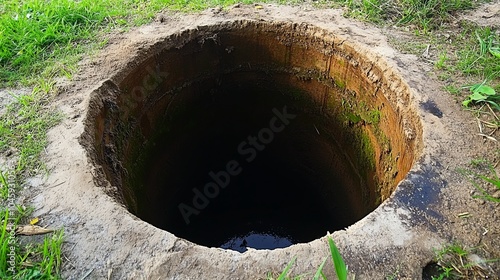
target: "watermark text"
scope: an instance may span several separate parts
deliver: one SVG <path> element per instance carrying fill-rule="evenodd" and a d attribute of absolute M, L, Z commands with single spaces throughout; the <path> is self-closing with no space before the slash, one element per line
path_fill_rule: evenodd
<path fill-rule="evenodd" d="M 190 204 L 184 203 L 179 203 L 178 208 L 186 224 L 190 224 L 190 219 L 192 215 L 197 215 L 210 204 L 210 200 L 215 198 L 219 195 L 221 190 L 227 187 L 231 183 L 231 178 L 237 176 L 242 173 L 243 168 L 238 160 L 232 159 L 227 162 L 224 169 L 217 172 L 210 171 L 209 174 L 211 181 L 204 185 L 202 189 L 195 188 L 191 189 L 194 195 Z M 248 136 L 246 140 L 242 141 L 237 147 L 238 154 L 243 157 L 243 159 L 246 163 L 250 163 L 256 159 L 259 152 L 263 151 L 274 139 L 276 133 L 282 132 L 296 116 L 287 112 L 287 108 L 285 105 L 281 111 L 276 108 L 272 109 L 273 115 L 267 127 L 260 129 L 257 134 Z"/>

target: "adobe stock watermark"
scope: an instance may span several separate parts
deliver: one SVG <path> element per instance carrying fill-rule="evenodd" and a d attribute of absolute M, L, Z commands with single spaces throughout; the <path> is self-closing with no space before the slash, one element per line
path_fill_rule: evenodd
<path fill-rule="evenodd" d="M 209 205 L 211 199 L 215 199 L 219 195 L 220 191 L 228 186 L 231 181 L 231 177 L 238 176 L 243 171 L 243 167 L 238 160 L 233 159 L 228 161 L 224 169 L 217 172 L 210 171 L 209 175 L 212 180 L 204 185 L 202 189 L 194 188 L 192 190 L 194 195 L 191 204 L 181 203 L 177 206 L 186 224 L 190 224 L 190 217 L 198 214 Z M 287 112 L 287 108 L 285 105 L 281 111 L 275 108 L 271 109 L 274 115 L 269 122 L 269 126 L 264 128 L 260 129 L 256 135 L 249 135 L 246 140 L 242 141 L 237 147 L 238 154 L 243 157 L 245 162 L 250 163 L 255 160 L 259 152 L 264 150 L 266 146 L 273 141 L 276 133 L 282 132 L 285 128 L 296 116 Z"/>
<path fill-rule="evenodd" d="M 6 210 L 9 215 L 6 215 L 7 221 L 6 228 L 6 232 L 8 232 L 7 238 L 7 252 L 6 261 L 8 265 L 7 271 L 15 275 L 16 273 L 16 253 L 15 249 L 17 240 L 15 235 L 16 231 L 15 224 L 15 217 L 11 214 L 15 211 L 17 211 L 15 203 L 16 198 L 14 189 L 15 181 L 15 176 L 13 172 L 7 172 L 1 174 L 2 178 L 2 184 L 4 184 L 7 189 Z M 4 176 L 6 173 L 7 177 Z"/>
<path fill-rule="evenodd" d="M 126 99 L 125 105 L 128 109 L 132 110 L 136 108 L 140 102 L 144 101 L 148 95 L 150 93 L 157 89 L 160 85 L 169 76 L 169 72 L 163 72 L 158 68 L 154 69 L 148 65 L 145 69 L 148 74 L 144 76 L 142 82 L 134 87 L 130 92 L 130 98 Z"/>

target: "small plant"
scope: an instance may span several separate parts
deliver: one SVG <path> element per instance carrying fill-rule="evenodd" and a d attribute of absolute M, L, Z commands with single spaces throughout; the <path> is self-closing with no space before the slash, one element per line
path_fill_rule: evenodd
<path fill-rule="evenodd" d="M 492 34 L 490 34 L 484 39 L 480 36 L 478 32 L 476 30 L 475 34 L 477 39 L 478 39 L 480 47 L 480 53 L 483 57 L 488 52 L 492 55 L 498 58 L 500 58 L 500 47 L 498 46 L 498 42 L 495 42 Z"/>
<path fill-rule="evenodd" d="M 465 27 L 466 29 L 464 34 L 462 34 L 464 40 L 465 47 L 457 52 L 459 59 L 457 63 L 457 68 L 465 74 L 473 74 L 482 76 L 489 80 L 493 80 L 499 77 L 500 73 L 500 65 L 499 61 L 500 57 L 500 36 L 494 32 L 495 31 L 488 27 L 483 28 L 471 27 Z"/>
<path fill-rule="evenodd" d="M 496 94 L 495 89 L 485 84 L 486 80 L 482 83 L 470 86 L 470 90 L 472 93 L 467 98 L 467 99 L 462 102 L 463 106 L 468 107 L 470 103 L 486 103 L 490 105 L 494 108 L 500 111 L 500 106 L 498 102 L 500 101 L 500 95 Z"/>
<path fill-rule="evenodd" d="M 328 237 L 328 240 L 330 248 L 333 263 L 334 263 L 336 273 L 339 279 L 340 280 L 347 280 L 347 266 L 344 261 L 333 240 L 331 237 Z"/>
<path fill-rule="evenodd" d="M 451 14 L 456 11 L 470 9 L 472 6 L 472 1 L 468 0 L 440 1 L 442 0 L 401 0 L 402 11 L 398 24 L 414 24 L 420 27 L 421 30 L 425 33 L 433 29 L 437 28 L 440 24 L 449 20 Z"/>
<path fill-rule="evenodd" d="M 335 0 L 339 3 L 347 8 L 346 15 L 368 21 L 380 23 L 385 23 L 390 22 L 405 25 L 411 25 L 416 27 L 425 33 L 439 27 L 444 22 L 448 21 L 453 13 L 457 11 L 469 9 L 473 7 L 473 1 L 469 0 L 455 0 L 451 1 L 431 0 L 403 0 L 399 1 L 377 0 Z"/>
<path fill-rule="evenodd" d="M 441 249 L 442 250 L 435 251 L 435 260 L 439 268 L 439 275 L 432 276 L 432 280 L 455 279 L 476 279 L 480 278 L 482 279 L 488 276 L 486 268 L 486 264 L 490 262 L 495 262 L 499 260 L 484 260 L 459 244 L 450 244 Z"/>
<path fill-rule="evenodd" d="M 7 179 L 7 177 L 1 170 L 0 173 L 0 199 L 5 200 L 8 198 L 9 192 L 9 187 Z"/>
<path fill-rule="evenodd" d="M 384 8 L 387 8 L 388 4 L 386 1 L 376 0 L 344 0 L 342 4 L 346 6 L 348 9 L 347 15 L 350 16 L 361 19 L 374 22 L 381 22 L 385 15 L 384 16 L 385 11 Z"/>
<path fill-rule="evenodd" d="M 395 271 L 391 274 L 386 276 L 385 279 L 386 280 L 397 280 L 399 276 L 400 268 L 399 266 L 398 266 Z"/>
<path fill-rule="evenodd" d="M 479 167 L 488 162 L 487 161 L 487 160 L 483 158 L 479 158 L 477 159 L 472 159 L 470 163 L 473 167 Z"/>
<path fill-rule="evenodd" d="M 456 95 L 458 95 L 459 94 L 461 90 L 460 88 L 453 85 L 448 85 L 443 88 L 451 94 Z"/>
<path fill-rule="evenodd" d="M 49 102 L 49 100 L 43 92 L 34 92 L 28 94 L 19 96 L 11 95 L 17 100 L 6 107 L 6 112 L 0 116 L 0 152 L 10 149 L 18 153 L 16 171 L 17 175 L 26 172 L 33 174 L 38 169 L 43 168 L 43 162 L 41 162 L 38 156 L 43 150 L 46 145 L 46 134 L 47 130 L 59 122 L 61 115 L 46 108 Z"/>
<path fill-rule="evenodd" d="M 299 280 L 300 278 L 301 277 L 290 278 L 287 276 L 289 272 L 289 271 L 295 262 L 296 258 L 295 256 L 287 265 L 283 271 L 276 279 L 277 280 L 290 280 L 295 279 Z M 268 274 L 268 280 L 274 280 L 271 275 Z"/>
<path fill-rule="evenodd" d="M 337 276 L 341 280 L 347 280 L 348 272 L 348 268 L 343 259 L 335 244 L 335 243 L 331 237 L 328 237 L 328 241 L 331 255 L 334 266 Z M 303 278 L 303 276 L 298 276 L 290 278 L 291 277 L 287 276 L 297 257 L 294 257 L 287 265 L 281 274 L 275 279 L 268 273 L 267 280 L 299 280 Z M 317 270 L 314 275 L 312 279 L 315 280 L 321 280 L 319 279 L 327 280 L 327 279 L 322 270 L 327 260 L 326 256 Z"/>
<path fill-rule="evenodd" d="M 11 233 L 17 226 L 19 221 L 26 218 L 25 214 L 30 212 L 26 212 L 10 211 L 5 209 L 0 212 L 0 279 L 60 279 L 59 275 L 60 271 L 61 263 L 63 235 L 64 234 L 62 230 L 56 232 L 45 237 L 42 243 L 38 244 L 34 243 L 23 245 L 15 239 Z M 12 255 L 15 261 L 10 263 Z M 14 267 L 15 275 L 11 274 Z M 12 224 L 9 227 L 9 220 Z M 13 252 L 11 248 L 15 248 Z"/>
<path fill-rule="evenodd" d="M 435 63 L 435 67 L 438 69 L 442 69 L 446 68 L 446 63 L 449 59 L 446 52 L 441 52 L 440 56 L 439 54 L 439 58 Z"/>
<path fill-rule="evenodd" d="M 492 196 L 491 192 L 476 181 L 479 179 L 491 186 L 498 191 L 500 191 L 500 179 L 495 169 L 490 163 L 486 163 L 491 177 L 481 174 L 468 170 L 459 170 L 463 175 L 467 176 L 467 178 L 474 186 L 480 193 L 479 195 L 474 195 L 473 198 L 477 198 L 498 203 L 500 203 L 500 198 Z M 482 163 L 473 162 L 479 165 Z"/>

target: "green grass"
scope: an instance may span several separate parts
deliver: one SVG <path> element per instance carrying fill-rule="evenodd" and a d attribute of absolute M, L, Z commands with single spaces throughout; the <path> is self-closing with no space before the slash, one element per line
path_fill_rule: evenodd
<path fill-rule="evenodd" d="M 487 161 L 478 161 L 472 163 L 473 167 L 486 169 L 488 171 L 482 173 L 469 170 L 465 169 L 460 169 L 459 172 L 467 178 L 473 185 L 479 193 L 478 195 L 473 195 L 473 198 L 475 198 L 493 202 L 500 203 L 500 198 L 492 196 L 495 191 L 500 191 L 500 178 L 492 164 Z"/>
<path fill-rule="evenodd" d="M 6 174 L 4 174 L 4 172 L 0 170 L 0 201 L 2 201 L 7 200 L 9 193 L 8 178 Z"/>
<path fill-rule="evenodd" d="M 41 0 L 20 1 L 14 0 L 3 1 L 0 16 L 0 81 L 5 84 L 11 84 L 17 81 L 22 81 L 31 78 L 35 75 L 40 73 L 63 56 L 74 51 L 75 47 L 79 40 L 91 39 L 95 32 L 95 28 L 103 23 L 108 16 L 103 5 L 92 1 L 69 1 L 59 0 L 48 2 Z M 69 71 L 63 67 L 62 71 Z M 62 74 L 57 72 L 53 75 Z"/>
<path fill-rule="evenodd" d="M 46 235 L 41 243 L 32 240 L 33 237 L 26 237 L 22 239 L 18 236 L 14 234 L 14 229 L 19 225 L 27 224 L 33 208 L 20 205 L 16 205 L 12 209 L 12 205 L 5 205 L 9 196 L 9 192 L 15 192 L 16 187 L 8 184 L 13 183 L 8 180 L 9 176 L 0 171 L 0 187 L 7 192 L 4 197 L 0 200 L 0 205 L 3 205 L 0 211 L 0 279 L 60 279 L 59 275 L 61 263 L 61 251 L 63 240 L 63 231 L 61 230 Z"/>
<path fill-rule="evenodd" d="M 485 260 L 474 254 L 474 249 L 468 249 L 458 243 L 446 245 L 441 249 L 435 251 L 435 261 L 439 267 L 439 271 L 437 275 L 432 276 L 432 280 L 441 280 L 446 279 L 450 280 L 457 279 L 483 279 L 485 274 L 486 275 L 490 274 L 486 267 L 488 263 L 500 261 L 498 260 Z M 470 257 L 474 255 L 475 257 Z"/>
<path fill-rule="evenodd" d="M 469 22 L 461 21 L 459 27 L 452 31 L 456 33 L 445 40 L 432 34 L 425 37 L 429 42 L 439 50 L 439 54 L 434 63 L 437 76 L 448 83 L 444 89 L 453 94 L 465 97 L 463 104 L 466 108 L 472 105 L 483 105 L 487 111 L 489 106 L 500 112 L 500 107 L 499 103 L 500 99 L 499 91 L 500 87 L 500 33 L 491 27 L 479 27 Z M 498 121 L 497 119 L 491 119 L 491 123 Z M 442 32 L 450 34 L 446 29 Z M 422 53 L 420 49 L 417 54 Z"/>
<path fill-rule="evenodd" d="M 217 5 L 226 6 L 242 2 L 247 3 L 255 2 L 248 0 L 150 0 L 83 0 L 79 1 L 57 0 L 3 0 L 0 7 L 0 87 L 36 84 L 40 79 L 39 75 L 43 73 L 43 79 L 50 79 L 60 76 L 70 76 L 77 70 L 74 65 L 82 55 L 90 50 L 100 47 L 105 40 L 102 35 L 113 29 L 141 25 L 153 19 L 156 13 L 164 9 L 190 11 L 204 9 L 208 7 Z M 293 1 L 276 1 L 280 2 L 295 2 Z"/>
<path fill-rule="evenodd" d="M 348 270 L 347 271 L 347 266 L 344 261 L 333 240 L 331 237 L 328 237 L 328 241 L 330 249 L 330 252 L 337 276 L 340 280 L 347 280 Z"/>
<path fill-rule="evenodd" d="M 424 33 L 440 27 L 444 23 L 448 21 L 451 15 L 456 12 L 469 9 L 473 7 L 473 1 L 469 0 L 449 0 L 445 1 L 441 0 L 401 0 L 402 9 L 402 13 L 398 21 L 399 24 L 414 24 L 420 28 Z"/>
<path fill-rule="evenodd" d="M 339 280 L 348 280 L 348 271 L 347 266 L 344 261 L 333 239 L 329 235 L 328 239 L 328 243 L 330 250 L 330 254 L 335 271 L 337 276 Z M 273 278 L 272 274 L 268 272 L 267 280 L 299 280 L 304 279 L 310 275 L 308 274 L 296 276 L 289 276 L 292 267 L 296 260 L 295 256 L 287 265 L 283 271 L 276 277 L 278 278 Z M 324 275 L 323 270 L 324 265 L 326 264 L 327 258 L 324 258 L 322 262 L 311 279 L 316 280 L 327 280 L 327 277 Z"/>
<path fill-rule="evenodd" d="M 151 20 L 157 12 L 167 9 L 171 10 L 192 11 L 219 5 L 224 7 L 238 3 L 250 4 L 256 1 L 249 0 L 95 0 L 69 1 L 65 0 L 4 0 L 0 6 L 0 87 L 21 85 L 31 85 L 60 76 L 70 77 L 77 70 L 75 66 L 82 54 L 101 47 L 106 41 L 102 35 L 113 29 L 141 25 Z M 347 6 L 347 15 L 375 22 L 385 22 L 389 20 L 401 25 L 414 25 L 419 29 L 426 31 L 435 28 L 448 19 L 451 13 L 472 7 L 472 0 L 452 0 L 448 1 L 432 0 L 344 0 L 326 1 L 317 1 L 324 6 Z M 304 2 L 299 0 L 278 0 L 274 1 L 264 0 L 263 2 L 272 2 L 293 4 Z"/>
<path fill-rule="evenodd" d="M 14 96 L 16 101 L 7 106 L 6 112 L 0 116 L 0 152 L 4 152 L 9 149 L 17 159 L 17 163 L 15 169 L 17 175 L 27 172 L 27 175 L 34 175 L 44 167 L 43 162 L 40 161 L 39 156 L 47 144 L 46 135 L 47 130 L 58 122 L 62 118 L 61 114 L 55 113 L 51 110 L 47 109 L 48 104 L 50 100 L 44 92 L 37 92 L 35 91 L 29 94 L 20 96 Z"/>
<path fill-rule="evenodd" d="M 450 70 L 457 74 L 461 74 L 467 76 L 472 76 L 478 79 L 491 81 L 500 77 L 500 54 L 498 50 L 500 46 L 500 36 L 496 30 L 490 27 L 479 27 L 466 22 L 461 22 L 460 33 L 453 35 L 453 42 L 451 46 L 447 40 L 443 41 L 442 39 L 433 38 L 432 43 L 436 45 L 442 50 L 438 59 L 435 64 L 436 68 Z"/>
<path fill-rule="evenodd" d="M 475 27 L 466 27 L 462 35 L 463 36 L 462 49 L 458 51 L 458 58 L 457 69 L 466 74 L 473 74 L 487 80 L 491 80 L 500 77 L 500 57 L 494 55 L 492 51 L 500 46 L 500 35 L 491 28 L 489 27 Z"/>
<path fill-rule="evenodd" d="M 472 8 L 478 2 L 470 0 L 449 0 L 445 1 L 439 0 L 337 0 L 336 2 L 346 7 L 348 12 L 346 15 L 373 22 L 384 24 L 391 24 L 411 26 L 419 33 L 425 33 L 437 29 L 444 23 L 448 22 L 454 13 Z"/>
<path fill-rule="evenodd" d="M 446 67 L 446 63 L 448 60 L 447 53 L 445 52 L 441 52 L 438 59 L 435 63 L 435 67 L 438 69 L 445 69 Z"/>
<path fill-rule="evenodd" d="M 384 20 L 390 18 L 390 12 L 384 9 L 390 6 L 389 1 L 377 0 L 345 0 L 343 1 L 336 1 L 347 8 L 347 16 L 373 22 L 380 23 Z"/>
<path fill-rule="evenodd" d="M 63 231 L 61 230 L 46 236 L 40 244 L 33 243 L 26 245 L 19 242 L 18 238 L 11 235 L 7 225 L 11 222 L 14 228 L 22 221 L 26 219 L 26 215 L 30 212 L 13 212 L 3 209 L 0 213 L 0 223 L 2 226 L 0 232 L 0 279 L 61 279 L 59 275 L 61 263 L 61 250 L 63 239 Z M 14 258 L 14 266 L 9 262 L 12 255 Z M 10 269 L 14 268 L 15 274 Z"/>

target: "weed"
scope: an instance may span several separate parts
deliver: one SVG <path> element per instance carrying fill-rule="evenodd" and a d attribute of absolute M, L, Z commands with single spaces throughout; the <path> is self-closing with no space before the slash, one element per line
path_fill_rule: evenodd
<path fill-rule="evenodd" d="M 11 240 L 8 226 L 9 216 L 9 211 L 3 208 L 0 212 L 0 222 L 1 226 L 0 231 L 0 276 L 2 279 L 6 277 L 9 266 L 8 261 L 9 257 L 10 259 L 9 253 L 12 242 L 10 244 L 9 241 Z"/>
<path fill-rule="evenodd" d="M 470 27 L 466 27 L 462 36 L 467 38 L 464 42 L 464 48 L 458 52 L 459 59 L 457 63 L 457 68 L 465 74 L 470 74 L 481 75 L 486 80 L 492 80 L 500 76 L 500 66 L 498 54 L 498 50 L 500 42 L 500 36 L 494 32 L 494 30 L 489 27 L 480 28 Z"/>
<path fill-rule="evenodd" d="M 400 267 L 398 266 L 394 272 L 392 274 L 385 277 L 385 280 L 397 280 L 399 276 L 400 271 Z"/>
<path fill-rule="evenodd" d="M 296 257 L 294 257 L 287 265 L 281 274 L 278 276 L 277 280 L 282 280 L 286 279 L 288 273 L 290 269 L 294 263 L 296 259 Z"/>
<path fill-rule="evenodd" d="M 112 29 L 139 25 L 150 21 L 156 13 L 167 7 L 176 10 L 200 10 L 213 5 L 228 5 L 240 2 L 235 0 L 197 0 L 193 1 L 177 0 L 170 1 L 162 0 L 147 1 L 143 0 L 83 0 L 79 1 L 57 0 L 48 1 L 38 0 L 2 0 L 0 16 L 0 87 L 13 86 L 20 82 L 24 84 L 32 85 L 44 80 L 50 80 L 58 76 L 71 76 L 75 69 L 75 62 L 86 52 L 93 48 L 98 48 L 104 40 L 99 34 Z M 43 73 L 43 79 L 36 78 Z M 246 0 L 242 2 L 248 3 L 253 1 Z"/>
<path fill-rule="evenodd" d="M 481 174 L 468 170 L 462 169 L 458 171 L 466 177 L 474 186 L 480 193 L 479 195 L 474 195 L 473 198 L 477 198 L 498 203 L 500 203 L 500 198 L 493 196 L 491 189 L 495 189 L 498 193 L 500 190 L 500 179 L 494 167 L 487 161 L 481 162 L 474 162 L 477 166 L 481 164 L 486 164 L 488 170 L 491 175 L 488 176 Z M 481 183 L 486 183 L 488 187 L 483 187 Z"/>
<path fill-rule="evenodd" d="M 481 166 L 486 163 L 487 163 L 487 160 L 483 158 L 478 158 L 480 159 L 472 159 L 470 163 L 473 167 L 477 167 L 476 168 Z"/>
<path fill-rule="evenodd" d="M 333 263 L 334 263 L 336 273 L 339 279 L 340 280 L 346 280 L 347 278 L 347 267 L 334 242 L 332 238 L 328 236 L 328 240 Z"/>
<path fill-rule="evenodd" d="M 347 16 L 349 16 L 369 21 L 376 22 L 381 22 L 385 16 L 384 7 L 388 3 L 382 3 L 386 1 L 376 0 L 348 0 L 340 2 L 344 5 L 348 8 Z"/>
<path fill-rule="evenodd" d="M 25 208 L 16 204 L 16 210 L 2 209 L 0 213 L 0 279 L 60 279 L 59 274 L 59 269 L 61 265 L 61 250 L 63 239 L 63 231 L 61 230 L 46 236 L 41 244 L 25 244 L 19 241 L 12 232 L 22 220 L 25 220 L 31 212 L 33 208 Z"/>
<path fill-rule="evenodd" d="M 445 69 L 446 67 L 446 63 L 449 59 L 448 60 L 447 52 L 443 51 L 445 52 L 441 52 L 438 59 L 435 63 L 435 67 L 438 69 Z"/>
<path fill-rule="evenodd" d="M 398 24 L 414 24 L 421 28 L 424 33 L 436 28 L 449 19 L 451 13 L 461 10 L 471 9 L 472 5 L 472 0 L 453 0 L 449 1 L 433 0 L 401 0 L 402 12 Z"/>
<path fill-rule="evenodd" d="M 451 94 L 456 95 L 458 95 L 459 94 L 461 89 L 453 85 L 448 85 L 443 88 Z"/>
<path fill-rule="evenodd" d="M 0 170 L 0 198 L 1 200 L 5 200 L 8 198 L 9 192 L 9 187 L 6 174 Z"/>
<path fill-rule="evenodd" d="M 439 274 L 432 276 L 432 280 L 453 279 L 474 279 L 487 277 L 488 273 L 486 269 L 486 264 L 490 262 L 495 262 L 499 260 L 484 260 L 461 245 L 457 244 L 451 244 L 444 247 L 440 250 L 435 251 L 435 260 L 439 268 Z"/>
<path fill-rule="evenodd" d="M 332 238 L 328 236 L 328 242 L 331 256 L 336 273 L 339 280 L 347 280 L 348 272 L 347 266 L 345 263 Z M 275 279 L 268 272 L 267 280 L 299 280 L 306 276 L 305 275 L 292 277 L 287 276 L 297 257 L 294 257 L 287 265 L 281 274 Z M 321 279 L 326 280 L 326 277 L 322 271 L 325 264 L 328 258 L 324 258 L 321 264 L 316 271 L 312 279 L 317 280 Z"/>
<path fill-rule="evenodd" d="M 500 101 L 500 95 L 497 95 L 495 90 L 491 87 L 485 84 L 487 82 L 485 81 L 482 83 L 473 85 L 469 87 L 472 94 L 469 95 L 466 100 L 462 101 L 463 106 L 468 107 L 472 103 L 486 103 L 496 109 L 500 111 L 500 106 L 498 102 Z"/>
<path fill-rule="evenodd" d="M 8 106 L 6 111 L 0 118 L 0 152 L 10 149 L 17 153 L 18 159 L 16 169 L 16 173 L 21 173 L 26 171 L 32 174 L 43 168 L 43 163 L 39 160 L 38 156 L 46 145 L 46 131 L 60 120 L 62 116 L 60 114 L 52 112 L 46 108 L 49 100 L 45 94 L 34 92 L 30 94 L 21 96 L 14 96 L 17 100 Z"/>
<path fill-rule="evenodd" d="M 62 230 L 46 238 L 45 238 L 43 243 L 40 247 L 39 252 L 41 253 L 39 265 L 40 271 L 41 271 L 48 275 L 59 275 L 59 268 L 61 265 L 61 250 L 63 239 L 63 232 Z"/>
<path fill-rule="evenodd" d="M 469 39 L 464 41 L 465 48 L 458 52 L 458 61 L 456 65 L 457 69 L 467 75 L 471 75 L 478 76 L 483 79 L 483 82 L 464 87 L 464 89 L 469 89 L 471 93 L 467 97 L 462 103 L 466 108 L 471 104 L 487 105 L 483 108 L 490 110 L 485 113 L 490 116 L 488 120 L 480 120 L 486 126 L 493 129 L 493 134 L 500 126 L 500 120 L 493 110 L 500 111 L 500 96 L 496 90 L 500 85 L 492 85 L 493 81 L 497 82 L 500 77 L 500 35 L 489 27 L 484 28 L 470 27 L 466 26 L 463 36 L 467 36 Z M 478 111 L 480 115 L 486 112 L 481 107 Z"/>
<path fill-rule="evenodd" d="M 401 25 L 413 25 L 425 33 L 437 28 L 444 22 L 448 21 L 451 14 L 457 11 L 469 9 L 473 7 L 473 1 L 469 0 L 453 0 L 449 1 L 433 0 L 342 0 L 338 0 L 339 3 L 347 8 L 347 15 L 369 21 L 378 23 L 387 22 L 392 22 Z"/>

